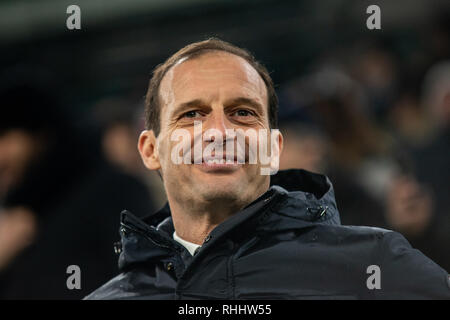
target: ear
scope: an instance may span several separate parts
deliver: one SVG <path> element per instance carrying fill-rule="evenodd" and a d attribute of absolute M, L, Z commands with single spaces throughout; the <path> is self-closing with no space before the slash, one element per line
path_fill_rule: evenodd
<path fill-rule="evenodd" d="M 149 170 L 157 170 L 161 168 L 156 140 L 153 130 L 145 130 L 139 135 L 138 145 L 138 149 L 144 164 Z"/>
<path fill-rule="evenodd" d="M 279 153 L 280 157 L 281 157 L 284 145 L 284 137 L 281 132 L 280 130 L 278 138 L 279 146 Z"/>

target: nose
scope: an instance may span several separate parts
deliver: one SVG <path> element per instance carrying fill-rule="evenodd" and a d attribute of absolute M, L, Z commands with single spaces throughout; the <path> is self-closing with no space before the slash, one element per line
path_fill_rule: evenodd
<path fill-rule="evenodd" d="M 203 123 L 203 128 L 205 131 L 211 129 L 212 129 L 216 130 L 222 134 L 223 140 L 227 139 L 226 138 L 226 135 L 227 129 L 232 129 L 231 124 L 229 120 L 227 118 L 225 113 L 224 112 L 223 108 L 219 108 L 217 109 L 212 111 L 210 115 L 207 120 Z M 215 137 L 206 135 L 205 140 L 206 141 L 214 141 Z"/>

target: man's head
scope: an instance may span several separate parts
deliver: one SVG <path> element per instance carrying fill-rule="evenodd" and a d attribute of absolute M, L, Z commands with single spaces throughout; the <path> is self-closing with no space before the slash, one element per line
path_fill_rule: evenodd
<path fill-rule="evenodd" d="M 246 51 L 218 39 L 211 39 L 189 45 L 177 52 L 163 64 L 157 67 L 150 82 L 146 100 L 146 118 L 147 130 L 141 134 L 138 146 L 145 165 L 152 170 L 160 170 L 169 201 L 174 200 L 183 202 L 192 200 L 203 203 L 239 203 L 243 206 L 268 189 L 270 176 L 261 175 L 261 163 L 252 164 L 248 163 L 248 145 L 246 151 L 246 164 L 208 164 L 206 160 L 197 164 L 182 164 L 174 163 L 172 153 L 178 141 L 172 137 L 178 129 L 189 134 L 189 148 L 199 143 L 204 148 L 217 138 L 204 134 L 213 129 L 223 134 L 223 157 L 231 152 L 236 152 L 238 145 L 235 138 L 227 136 L 229 130 L 255 130 L 266 129 L 270 136 L 270 129 L 277 127 L 277 115 L 278 103 L 271 79 L 266 69 L 261 65 Z M 197 135 L 194 122 L 201 123 L 201 136 Z M 225 146 L 229 139 L 233 140 L 231 149 Z M 282 137 L 276 139 L 281 151 Z M 250 138 L 245 138 L 245 144 L 249 144 Z"/>
<path fill-rule="evenodd" d="M 22 179 L 29 166 L 38 160 L 43 154 L 51 138 L 56 133 L 61 121 L 61 118 L 58 112 L 58 103 L 55 97 L 50 93 L 33 84 L 22 81 L 21 82 L 12 80 L 10 84 L 0 84 L 0 99 L 2 107 L 0 109 L 0 194 L 5 193 Z"/>
<path fill-rule="evenodd" d="M 267 91 L 269 115 L 269 121 L 271 128 L 277 128 L 278 124 L 278 101 L 272 80 L 266 68 L 257 61 L 248 51 L 221 40 L 214 38 L 207 40 L 190 44 L 181 49 L 170 57 L 162 64 L 158 65 L 155 69 L 149 83 L 149 87 L 146 96 L 145 118 L 146 122 L 146 129 L 154 131 L 156 137 L 158 136 L 161 128 L 160 115 L 162 107 L 160 96 L 160 85 L 167 72 L 174 66 L 182 61 L 199 57 L 207 53 L 218 52 L 227 52 L 242 58 L 257 71 L 262 80 L 264 81 Z"/>

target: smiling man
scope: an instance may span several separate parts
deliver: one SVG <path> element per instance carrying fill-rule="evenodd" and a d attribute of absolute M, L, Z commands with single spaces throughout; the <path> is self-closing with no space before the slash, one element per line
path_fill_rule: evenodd
<path fill-rule="evenodd" d="M 219 224 L 263 194 L 269 187 L 270 177 L 259 174 L 259 164 L 215 163 L 208 163 L 205 159 L 197 164 L 189 165 L 173 163 L 171 155 L 176 143 L 171 137 L 175 130 L 185 129 L 194 144 L 194 140 L 205 146 L 212 142 L 213 138 L 204 133 L 209 129 L 218 130 L 225 138 L 229 129 L 270 129 L 270 123 L 268 105 L 268 95 L 264 81 L 255 69 L 242 57 L 222 51 L 203 52 L 201 57 L 186 60 L 180 59 L 164 76 L 160 84 L 158 103 L 149 104 L 149 108 L 160 108 L 160 128 L 154 125 L 155 130 L 143 131 L 139 141 L 139 148 L 145 165 L 152 170 L 160 170 L 168 199 L 177 236 L 190 242 L 201 244 L 207 235 Z M 202 130 L 201 135 L 194 135 L 194 121 L 201 121 Z M 230 151 L 224 150 L 223 157 Z M 149 102 L 154 97 L 148 96 Z"/>
<path fill-rule="evenodd" d="M 415 249 L 398 233 L 378 228 L 341 226 L 331 183 L 325 176 L 301 170 L 292 170 L 272 176 L 263 173 L 263 167 L 268 165 L 273 173 L 277 171 L 278 158 L 283 146 L 283 136 L 276 131 L 278 102 L 269 73 L 246 51 L 216 38 L 187 45 L 157 67 L 150 82 L 146 100 L 147 129 L 140 135 L 138 147 L 146 168 L 160 172 L 169 203 L 161 210 L 141 220 L 128 212 L 123 212 L 121 218 L 121 240 L 119 264 L 122 273 L 87 297 L 91 299 L 211 299 L 394 298 L 450 298 L 448 273 Z M 288 191 L 282 188 L 284 179 L 298 188 Z M 269 161 L 261 161 L 262 150 L 269 150 Z M 255 161 L 250 161 L 254 154 L 261 156 Z M 174 161 L 179 156 L 184 161 Z M 185 148 L 177 148 L 181 142 Z"/>

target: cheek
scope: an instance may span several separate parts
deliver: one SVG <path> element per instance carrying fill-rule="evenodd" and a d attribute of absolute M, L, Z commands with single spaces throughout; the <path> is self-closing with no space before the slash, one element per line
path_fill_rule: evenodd
<path fill-rule="evenodd" d="M 170 166 L 171 166 L 170 153 L 170 147 L 166 144 L 162 145 L 161 145 L 159 149 L 159 160 L 161 167 L 163 170 Z"/>
<path fill-rule="evenodd" d="M 159 159 L 161 167 L 163 172 L 173 174 L 173 172 L 177 172 L 177 176 L 181 170 L 186 167 L 186 165 L 177 163 L 175 159 L 174 163 L 173 156 L 176 160 L 176 155 L 182 156 L 184 150 L 180 146 L 180 142 L 176 141 L 170 141 L 170 137 L 166 137 L 159 145 Z M 179 152 L 175 151 L 179 150 Z"/>
<path fill-rule="evenodd" d="M 157 139 L 155 151 L 157 157 L 160 163 L 161 167 L 164 167 L 167 161 L 166 160 L 168 152 L 167 151 L 169 147 L 168 144 L 169 142 L 168 137 L 161 132 L 158 137 Z"/>

